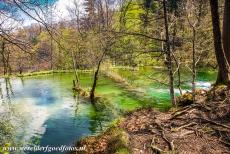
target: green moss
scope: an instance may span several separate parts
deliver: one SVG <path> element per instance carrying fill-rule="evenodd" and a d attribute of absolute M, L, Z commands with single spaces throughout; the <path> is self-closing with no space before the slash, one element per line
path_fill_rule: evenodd
<path fill-rule="evenodd" d="M 108 145 L 108 153 L 110 153 L 123 154 L 122 152 L 126 152 L 124 154 L 128 154 L 130 153 L 129 144 L 129 136 L 123 129 L 116 127 L 111 127 L 103 134 L 109 136 Z"/>
<path fill-rule="evenodd" d="M 117 126 L 114 126 L 110 127 L 103 133 L 97 136 L 87 137 L 76 143 L 77 146 L 86 145 L 87 147 L 87 151 L 86 153 L 90 153 L 95 152 L 94 150 L 98 148 L 99 144 L 100 146 L 102 141 L 103 143 L 105 139 L 107 143 L 104 148 L 103 152 L 101 151 L 103 153 L 105 152 L 111 154 L 130 154 L 129 141 L 129 135 L 122 129 Z M 82 152 L 84 153 L 86 152 Z"/>
<path fill-rule="evenodd" d="M 192 93 L 188 92 L 186 92 L 186 93 L 178 97 L 177 98 L 177 102 L 178 106 L 185 106 L 189 105 L 193 103 L 193 97 Z"/>
<path fill-rule="evenodd" d="M 128 149 L 124 148 L 122 149 L 118 149 L 116 152 L 116 154 L 130 154 L 130 151 Z"/>
<path fill-rule="evenodd" d="M 116 119 L 110 123 L 109 127 L 117 127 L 124 119 L 124 117 L 121 117 Z"/>
<path fill-rule="evenodd" d="M 128 134 L 121 129 L 115 128 L 116 129 L 112 130 L 112 137 L 109 141 L 108 146 L 108 153 L 111 153 L 122 154 L 122 152 L 130 153 L 129 146 L 128 147 L 129 143 L 129 138 Z"/>

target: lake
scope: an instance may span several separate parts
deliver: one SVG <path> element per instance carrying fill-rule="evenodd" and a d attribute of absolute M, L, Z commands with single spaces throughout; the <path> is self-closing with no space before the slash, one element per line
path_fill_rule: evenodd
<path fill-rule="evenodd" d="M 83 137 L 97 134 L 103 131 L 117 118 L 122 115 L 122 113 L 146 106 L 151 106 L 163 110 L 170 108 L 169 93 L 167 86 L 162 85 L 150 79 L 149 76 L 153 72 L 141 69 L 138 71 L 134 71 L 116 70 L 115 72 L 128 80 L 128 82 L 140 91 L 141 95 L 139 96 L 133 94 L 119 84 L 106 77 L 100 77 L 96 91 L 96 95 L 105 98 L 105 102 L 108 103 L 108 108 L 98 109 L 85 100 L 74 95 L 72 88 L 73 73 L 57 73 L 46 75 L 20 78 L 6 79 L 0 79 L 0 90 L 1 100 L 0 113 L 2 122 L 7 123 L 12 129 L 7 129 L 5 127 L 0 127 L 1 135 L 5 133 L 6 137 L 2 136 L 7 142 L 1 142 L 1 144 L 6 143 L 11 143 L 11 145 L 25 145 L 32 146 L 36 145 L 45 146 L 59 146 L 64 145 L 71 146 L 78 140 Z M 209 73 L 199 72 L 197 79 L 197 88 L 209 88 L 215 79 L 216 73 Z M 80 78 L 81 86 L 88 90 L 92 83 L 92 73 L 80 73 Z M 182 88 L 187 91 L 191 90 L 191 85 L 189 81 L 183 83 Z M 182 78 L 187 79 L 192 76 L 186 73 Z M 159 78 L 159 73 L 152 75 Z M 36 152 L 37 154 L 41 154 L 45 152 Z M 177 95 L 179 92 L 176 88 Z M 59 152 L 51 152 L 55 154 Z M 35 153 L 35 152 L 28 152 L 29 153 Z"/>

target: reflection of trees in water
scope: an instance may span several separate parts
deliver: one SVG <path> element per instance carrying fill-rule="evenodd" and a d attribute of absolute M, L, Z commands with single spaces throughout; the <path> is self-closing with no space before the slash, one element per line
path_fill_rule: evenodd
<path fill-rule="evenodd" d="M 109 102 L 108 101 L 110 100 L 100 100 L 104 102 L 99 102 L 99 105 L 97 104 L 92 105 L 93 114 L 89 114 L 90 124 L 89 130 L 94 134 L 98 132 L 99 132 L 103 131 L 109 122 L 111 122 L 111 119 L 114 119 L 116 115 L 115 114 L 114 106 Z M 103 104 L 100 104 L 101 103 Z"/>
<path fill-rule="evenodd" d="M 79 108 L 80 100 L 79 94 L 78 93 L 73 95 L 74 103 L 75 107 L 74 105 L 75 113 L 75 117 L 77 117 L 78 112 Z"/>
<path fill-rule="evenodd" d="M 22 86 L 24 87 L 25 86 L 25 82 L 23 77 L 20 78 Z"/>
<path fill-rule="evenodd" d="M 0 97 L 2 103 L 3 101 L 3 96 L 1 82 L 0 84 Z"/>
<path fill-rule="evenodd" d="M 7 101 L 8 104 L 11 104 L 11 96 L 14 96 L 14 94 L 13 90 L 12 85 L 9 78 L 5 78 L 5 84 L 6 98 L 8 100 L 4 100 Z"/>
<path fill-rule="evenodd" d="M 5 79 L 5 85 L 6 97 L 4 97 L 3 92 L 2 86 L 0 84 L 0 89 L 1 103 L 0 110 L 1 108 L 0 119 L 0 146 L 4 146 L 9 143 L 12 143 L 14 139 L 15 131 L 14 133 L 14 128 L 11 121 L 11 112 L 10 93 L 10 89 L 8 79 Z"/>
<path fill-rule="evenodd" d="M 5 78 L 4 81 L 5 87 L 2 87 L 2 85 L 0 82 L 0 96 L 1 100 L 0 109 L 0 146 L 5 146 L 6 144 L 10 144 L 14 145 L 15 144 L 14 140 L 15 140 L 16 133 L 15 129 L 17 128 L 13 125 L 13 123 L 12 119 L 15 119 L 13 113 L 14 113 L 14 109 L 11 104 L 11 96 L 15 95 L 14 94 L 12 86 L 9 78 Z M 5 91 L 5 97 L 4 95 L 3 91 L 4 93 Z"/>
<path fill-rule="evenodd" d="M 93 106 L 90 106 L 88 117 L 89 121 L 89 127 L 88 127 L 90 131 L 94 134 L 99 131 L 102 131 L 103 129 L 103 125 L 102 125 L 105 120 L 105 113 L 108 117 L 108 113 L 106 113 L 105 112 L 105 108 L 100 109 L 95 105 L 91 105 Z M 74 106 L 75 120 L 76 124 L 80 126 L 78 127 L 81 127 L 81 118 L 83 118 L 78 115 L 79 113 L 79 105 L 82 103 L 89 103 L 88 105 L 92 104 L 89 102 L 83 102 L 87 100 L 82 100 L 79 95 L 77 93 L 73 95 L 74 102 Z"/>
<path fill-rule="evenodd" d="M 9 143 L 13 144 L 14 140 L 15 134 L 14 128 L 11 122 L 9 117 L 8 117 L 3 114 L 1 114 L 0 119 L 0 145 L 1 147 L 4 146 Z"/>
<path fill-rule="evenodd" d="M 11 82 L 9 78 L 6 78 L 4 79 L 5 83 L 5 88 L 6 96 L 4 97 L 3 95 L 3 101 L 5 106 L 8 106 L 9 114 L 13 113 L 12 112 L 11 109 L 12 111 L 11 98 L 13 95 L 14 97 L 14 94 Z"/>
<path fill-rule="evenodd" d="M 103 111 L 99 111 L 95 105 L 92 105 L 92 110 L 93 114 L 89 114 L 89 120 L 90 118 L 89 124 L 90 122 L 89 130 L 94 134 L 98 131 L 102 131 L 103 129 L 102 125 L 103 117 Z"/>

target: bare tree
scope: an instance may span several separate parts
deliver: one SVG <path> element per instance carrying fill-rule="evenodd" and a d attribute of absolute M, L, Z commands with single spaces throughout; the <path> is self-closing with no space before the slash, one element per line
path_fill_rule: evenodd
<path fill-rule="evenodd" d="M 166 62 L 168 70 L 169 80 L 169 85 L 171 101 L 173 105 L 176 105 L 176 103 L 174 91 L 174 82 L 173 71 L 172 56 L 170 42 L 169 34 L 168 21 L 168 15 L 166 3 L 166 0 L 163 0 L 163 4 L 164 20 L 165 29 L 166 43 Z"/>

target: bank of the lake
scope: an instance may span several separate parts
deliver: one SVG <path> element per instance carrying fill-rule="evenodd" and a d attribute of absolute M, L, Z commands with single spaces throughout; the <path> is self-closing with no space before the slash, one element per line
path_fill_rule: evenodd
<path fill-rule="evenodd" d="M 77 152 L 84 154 L 92 154 L 96 153 L 105 154 L 138 154 L 145 153 L 143 154 L 162 153 L 191 153 L 195 154 L 206 153 L 210 154 L 223 153 L 229 153 L 230 149 L 230 141 L 229 137 L 230 133 L 230 107 L 229 103 L 230 89 L 226 86 L 223 85 L 217 86 L 209 90 L 198 90 L 196 93 L 197 102 L 183 107 L 173 108 L 166 112 L 161 112 L 152 108 L 135 110 L 123 116 L 125 118 L 120 119 L 104 132 L 97 136 L 93 136 L 85 138 L 77 142 L 76 146 L 84 146 L 86 147 L 85 151 Z M 183 100 L 188 99 L 186 93 Z"/>

